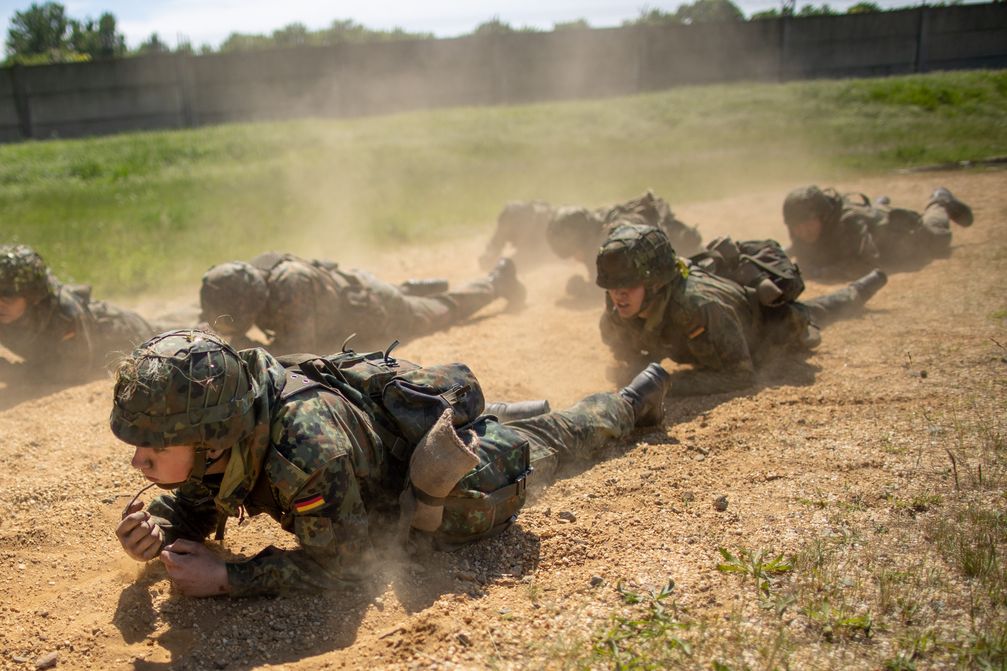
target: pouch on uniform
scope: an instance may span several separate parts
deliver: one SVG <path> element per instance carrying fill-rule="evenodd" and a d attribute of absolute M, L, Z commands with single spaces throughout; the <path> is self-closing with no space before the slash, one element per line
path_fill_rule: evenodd
<path fill-rule="evenodd" d="M 503 531 L 513 522 L 525 501 L 526 479 L 531 469 L 528 441 L 512 430 L 481 414 L 485 405 L 483 393 L 472 371 L 461 363 L 437 365 L 423 368 L 408 361 L 391 358 L 388 351 L 360 354 L 350 351 L 324 357 L 308 354 L 287 355 L 278 359 L 287 369 L 287 383 L 280 397 L 285 399 L 306 389 L 320 386 L 341 395 L 362 409 L 374 420 L 375 428 L 386 447 L 397 460 L 408 463 L 418 444 L 450 407 L 453 427 L 461 441 L 478 457 L 479 463 L 467 472 L 444 499 L 442 523 L 433 534 L 435 541 L 444 548 L 456 547 Z"/>

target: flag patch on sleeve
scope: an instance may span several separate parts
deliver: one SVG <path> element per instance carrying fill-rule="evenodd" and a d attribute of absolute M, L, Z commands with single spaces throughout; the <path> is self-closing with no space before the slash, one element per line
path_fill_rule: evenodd
<path fill-rule="evenodd" d="M 688 337 L 689 339 L 693 339 L 705 332 L 705 327 L 701 325 L 695 328 L 689 332 Z"/>
<path fill-rule="evenodd" d="M 295 512 L 300 513 L 308 512 L 323 506 L 325 503 L 323 496 L 318 495 L 313 497 L 296 501 L 293 504 Z"/>

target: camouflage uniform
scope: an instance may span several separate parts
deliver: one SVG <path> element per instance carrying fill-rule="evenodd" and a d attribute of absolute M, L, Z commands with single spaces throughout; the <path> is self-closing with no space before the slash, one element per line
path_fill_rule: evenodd
<path fill-rule="evenodd" d="M 520 267 L 526 268 L 549 258 L 545 235 L 546 228 L 555 213 L 555 208 L 544 201 L 515 201 L 507 203 L 497 218 L 497 224 L 492 236 L 479 260 L 480 266 L 488 271 L 509 246 L 513 250 L 512 257 Z"/>
<path fill-rule="evenodd" d="M 124 400 L 129 393 L 145 394 L 152 386 L 117 384 L 111 429 L 122 441 L 141 446 L 199 443 L 214 448 L 233 445 L 227 468 L 221 476 L 193 476 L 172 493 L 160 496 L 147 509 L 164 531 L 167 544 L 180 537 L 202 542 L 215 527 L 218 511 L 228 515 L 267 513 L 298 538 L 299 549 L 283 551 L 270 547 L 247 561 L 226 563 L 232 596 L 244 596 L 339 587 L 363 574 L 373 525 L 396 511 L 405 483 L 405 462 L 386 444 L 375 419 L 344 395 L 316 387 L 288 397 L 282 393 L 289 380 L 281 363 L 260 348 L 237 353 L 254 393 L 222 405 L 247 409 L 244 415 L 232 415 L 217 424 L 207 424 L 201 439 L 185 433 L 191 428 L 185 419 L 176 433 L 153 432 L 145 425 L 143 411 L 132 411 L 134 401 Z M 589 458 L 608 440 L 625 436 L 633 427 L 634 413 L 629 401 L 616 394 L 594 394 L 566 411 L 501 425 L 484 416 L 465 437 L 482 461 L 475 471 L 504 469 L 503 461 L 519 458 L 516 449 L 501 449 L 508 431 L 528 441 L 536 477 L 550 478 L 561 461 L 573 458 Z M 190 385 L 187 377 L 178 392 L 192 395 L 180 407 L 207 406 L 205 397 L 229 383 Z M 159 407 L 157 391 L 139 403 Z M 213 339 L 212 333 L 196 337 Z"/>
<path fill-rule="evenodd" d="M 853 314 L 866 300 L 853 285 L 827 295 L 802 302 L 792 301 L 774 306 L 762 305 L 755 290 L 679 262 L 675 273 L 670 271 L 677 264 L 669 246 L 660 246 L 660 235 L 654 228 L 627 227 L 616 229 L 599 254 L 599 284 L 608 288 L 643 284 L 648 287 L 648 295 L 641 314 L 627 319 L 620 317 L 610 296 L 606 293 L 606 308 L 600 322 L 602 340 L 608 344 L 617 360 L 625 364 L 625 371 L 636 370 L 648 362 L 658 362 L 665 358 L 693 366 L 693 370 L 678 374 L 672 381 L 669 393 L 673 395 L 697 395 L 718 393 L 748 387 L 755 383 L 755 370 L 759 361 L 774 348 L 808 349 L 808 330 Z M 605 257 L 614 253 L 629 257 L 629 276 L 625 279 L 602 274 Z M 646 269 L 655 266 L 667 267 L 650 283 L 635 279 L 633 267 Z M 635 251 L 641 238 L 657 239 L 651 258 L 643 258 Z"/>
<path fill-rule="evenodd" d="M 352 334 L 357 334 L 352 343 L 355 349 L 372 350 L 387 346 L 389 337 L 406 339 L 446 329 L 462 321 L 503 294 L 498 283 L 490 276 L 469 283 L 460 288 L 429 296 L 409 296 L 399 287 L 383 282 L 366 271 L 340 268 L 335 263 L 302 259 L 289 254 L 268 253 L 255 258 L 249 264 L 262 273 L 266 285 L 265 301 L 253 322 L 271 338 L 267 348 L 275 354 L 335 350 Z M 226 314 L 229 306 L 213 307 L 207 304 L 205 290 L 211 274 L 240 268 L 241 264 L 225 264 L 209 270 L 204 279 L 203 318 L 212 326 L 220 314 Z"/>
<path fill-rule="evenodd" d="M 873 203 L 863 194 L 840 194 L 832 189 L 821 190 L 814 186 L 797 188 L 787 196 L 784 205 L 784 218 L 789 228 L 808 216 L 817 216 L 821 222 L 821 234 L 814 243 L 803 242 L 791 233 L 791 252 L 799 261 L 804 272 L 812 276 L 829 277 L 855 277 L 872 268 L 880 267 L 892 270 L 917 267 L 934 259 L 949 256 L 951 239 L 949 201 L 939 197 L 938 192 L 927 204 L 922 214 L 911 210 L 891 207 L 885 202 Z M 965 206 L 955 199 L 955 203 Z"/>
<path fill-rule="evenodd" d="M 63 285 L 45 269 L 41 258 L 27 247 L 2 246 L 0 250 L 0 257 L 32 259 L 44 269 L 44 289 L 28 298 L 28 309 L 21 318 L 10 324 L 0 324 L 0 344 L 25 361 L 19 365 L 6 362 L 0 370 L 0 377 L 7 379 L 36 380 L 65 384 L 81 381 L 103 371 L 153 333 L 155 329 L 139 315 L 104 302 L 91 300 L 89 287 Z"/>
<path fill-rule="evenodd" d="M 647 191 L 643 196 L 620 204 L 591 211 L 585 208 L 566 207 L 558 209 L 547 230 L 548 242 L 553 251 L 562 258 L 575 258 L 584 263 L 588 273 L 588 283 L 577 277 L 571 278 L 567 288 L 570 295 L 581 297 L 595 294 L 596 269 L 594 261 L 598 248 L 616 227 L 626 223 L 644 226 L 654 226 L 664 231 L 677 253 L 688 256 L 702 251 L 701 237 L 696 228 L 688 226 L 676 218 L 665 200 L 654 195 L 652 191 Z"/>

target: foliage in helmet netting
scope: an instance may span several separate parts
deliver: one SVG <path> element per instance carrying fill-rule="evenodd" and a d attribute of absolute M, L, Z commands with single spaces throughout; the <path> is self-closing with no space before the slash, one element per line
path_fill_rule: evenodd
<path fill-rule="evenodd" d="M 137 348 L 117 371 L 114 392 L 114 404 L 110 420 L 112 431 L 121 440 L 137 447 L 165 447 L 175 445 L 191 445 L 209 450 L 231 448 L 252 431 L 254 420 L 251 409 L 258 392 L 257 385 L 250 375 L 246 363 L 226 342 L 211 332 L 194 329 L 171 331 L 152 338 Z"/>
<path fill-rule="evenodd" d="M 630 287 L 642 285 L 650 287 L 662 286 L 681 276 L 677 256 L 666 234 L 659 228 L 626 223 L 616 225 L 600 249 L 597 258 L 597 285 L 606 289 Z"/>
<path fill-rule="evenodd" d="M 30 247 L 25 245 L 0 245 L 0 297 L 24 297 L 30 302 L 36 302 L 45 296 L 48 292 L 48 270 L 42 257 Z"/>

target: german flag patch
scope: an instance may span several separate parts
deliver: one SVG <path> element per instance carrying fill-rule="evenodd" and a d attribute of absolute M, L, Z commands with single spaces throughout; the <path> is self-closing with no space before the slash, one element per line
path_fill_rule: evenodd
<path fill-rule="evenodd" d="M 699 325 L 689 332 L 688 337 L 690 340 L 695 338 L 699 336 L 705 332 L 705 326 Z"/>
<path fill-rule="evenodd" d="M 295 501 L 293 505 L 296 513 L 302 513 L 309 512 L 325 505 L 325 501 L 322 495 L 318 495 L 313 497 L 296 501 Z"/>

